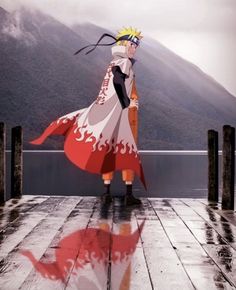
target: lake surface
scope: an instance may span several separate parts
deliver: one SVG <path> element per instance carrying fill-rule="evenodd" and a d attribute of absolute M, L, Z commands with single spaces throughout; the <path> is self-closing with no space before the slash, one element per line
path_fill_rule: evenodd
<path fill-rule="evenodd" d="M 145 197 L 178 197 L 207 198 L 207 182 L 208 160 L 207 151 L 140 151 L 145 176 L 148 188 L 147 193 L 137 177 L 133 186 L 135 195 Z M 63 151 L 29 151 L 25 150 L 23 153 L 23 193 L 37 195 L 79 195 L 83 196 L 90 195 L 100 195 L 104 192 L 103 183 L 100 175 L 90 173 L 83 171 L 70 162 L 65 155 Z M 125 194 L 125 186 L 122 181 L 120 172 L 116 172 L 111 187 L 112 194 L 117 196 Z M 7 150 L 7 195 L 10 196 L 10 152 Z M 222 152 L 219 151 L 219 191 L 221 194 L 222 180 Z"/>

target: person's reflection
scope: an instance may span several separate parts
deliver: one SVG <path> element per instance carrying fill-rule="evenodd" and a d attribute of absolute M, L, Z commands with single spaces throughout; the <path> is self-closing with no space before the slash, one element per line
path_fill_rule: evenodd
<path fill-rule="evenodd" d="M 128 208 L 121 205 L 117 205 L 113 208 L 99 204 L 99 216 L 95 226 L 75 231 L 61 240 L 58 244 L 55 250 L 55 261 L 48 263 L 37 261 L 31 252 L 26 250 L 20 252 L 29 258 L 39 273 L 46 278 L 54 280 L 60 280 L 65 284 L 73 289 L 86 289 L 91 290 L 104 289 L 125 290 L 129 289 L 131 268 L 130 262 L 136 248 L 142 230 L 144 225 L 144 220 L 138 229 L 136 223 L 136 229 L 132 231 L 132 227 L 130 222 L 133 209 Z"/>
<path fill-rule="evenodd" d="M 138 228 L 135 216 L 135 212 L 139 212 L 142 210 L 142 206 L 134 207 L 125 207 L 121 199 L 117 198 L 112 209 L 105 205 L 101 205 L 100 218 L 100 227 L 109 228 L 109 220 L 111 220 L 111 214 L 113 219 L 112 228 L 110 231 L 111 235 L 111 240 L 110 245 L 109 256 L 108 260 L 109 260 L 106 271 L 107 275 L 106 277 L 108 284 L 108 289 L 117 290 L 128 290 L 130 286 L 131 276 L 131 261 L 137 245 L 142 230 L 144 225 L 144 221 L 141 225 L 139 230 Z"/>
<path fill-rule="evenodd" d="M 129 252 L 125 251 L 121 251 L 121 255 L 116 257 L 115 250 L 115 244 L 112 245 L 112 250 L 113 258 L 111 268 L 111 278 L 110 276 L 111 288 L 113 290 L 128 290 L 130 287 L 130 283 L 132 278 L 131 276 L 132 258 L 136 248 L 144 223 L 144 221 L 141 226 L 140 233 L 138 230 L 136 221 L 135 216 L 135 212 L 139 212 L 143 209 L 141 207 L 135 208 L 130 207 L 126 207 L 118 200 L 117 206 L 114 209 L 113 225 L 116 225 L 118 230 L 121 237 L 128 237 L 127 241 L 124 240 L 120 242 L 122 243 L 124 248 L 126 242 L 130 244 L 131 251 Z M 132 231 L 132 226 L 134 227 L 136 223 L 136 235 L 132 237 L 131 233 Z"/>

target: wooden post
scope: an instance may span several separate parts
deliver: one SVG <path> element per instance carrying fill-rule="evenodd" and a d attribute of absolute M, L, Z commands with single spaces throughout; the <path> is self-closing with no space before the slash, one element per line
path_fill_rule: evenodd
<path fill-rule="evenodd" d="M 234 210 L 234 186 L 235 164 L 235 128 L 234 128 L 229 125 L 224 125 L 223 128 L 223 152 L 222 156 L 223 160 L 223 178 L 222 199 L 222 209 L 227 209 Z"/>
<path fill-rule="evenodd" d="M 0 122 L 0 203 L 4 203 L 6 200 L 6 161 L 5 157 L 6 141 L 6 131 L 5 124 L 2 122 Z"/>
<path fill-rule="evenodd" d="M 22 196 L 22 185 L 23 173 L 22 175 L 23 167 L 23 144 L 22 139 L 23 141 L 23 134 L 21 125 L 16 127 L 12 128 L 12 138 L 11 159 L 11 198 L 18 197 Z"/>
<path fill-rule="evenodd" d="M 213 130 L 208 130 L 208 200 L 211 201 L 218 202 L 218 132 Z"/>

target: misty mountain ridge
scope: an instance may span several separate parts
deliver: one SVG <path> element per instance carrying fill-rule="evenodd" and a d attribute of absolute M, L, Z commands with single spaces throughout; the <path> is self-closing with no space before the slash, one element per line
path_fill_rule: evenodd
<path fill-rule="evenodd" d="M 60 116 L 87 106 L 97 97 L 108 64 L 112 58 L 111 53 L 111 47 L 99 47 L 89 55 L 82 53 L 78 56 L 74 56 L 74 52 L 80 48 L 91 43 L 95 43 L 103 33 L 115 33 L 90 23 L 80 24 L 69 27 L 50 16 L 38 11 L 23 9 L 10 13 L 0 8 L 0 52 L 2 56 L 0 60 L 1 73 L 0 80 L 0 89 L 1 105 L 0 120 L 6 122 L 9 128 L 16 125 L 22 125 L 24 129 L 24 149 L 31 149 L 63 149 L 62 137 L 55 136 L 46 140 L 45 144 L 36 147 L 27 142 L 38 137 L 51 122 Z M 139 149 L 166 150 L 203 150 L 207 148 L 207 129 L 214 129 L 219 131 L 219 137 L 222 138 L 222 128 L 224 124 L 236 125 L 236 98 L 212 78 L 201 71 L 198 67 L 175 54 L 155 40 L 144 36 L 140 47 L 135 57 L 137 61 L 134 66 L 138 93 L 140 97 L 139 116 L 139 138 L 138 145 Z"/>

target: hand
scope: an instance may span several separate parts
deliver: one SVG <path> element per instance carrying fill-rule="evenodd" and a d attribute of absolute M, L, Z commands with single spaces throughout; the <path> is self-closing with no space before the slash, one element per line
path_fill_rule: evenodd
<path fill-rule="evenodd" d="M 136 107 L 138 109 L 139 108 L 139 104 L 138 100 L 131 99 L 130 104 L 128 108 L 131 108 Z"/>

